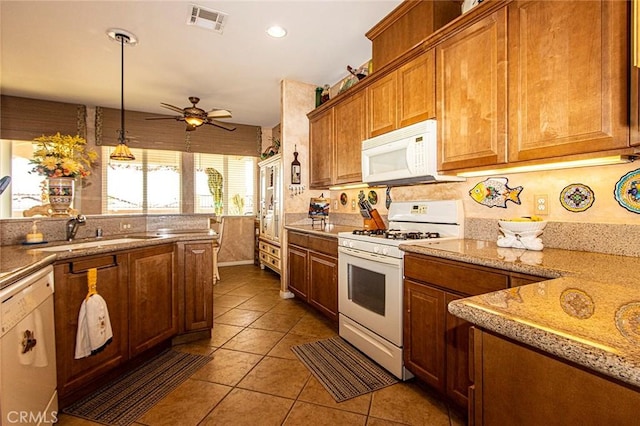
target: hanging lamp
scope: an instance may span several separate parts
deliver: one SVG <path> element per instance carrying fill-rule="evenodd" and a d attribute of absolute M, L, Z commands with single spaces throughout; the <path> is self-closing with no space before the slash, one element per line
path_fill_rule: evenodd
<path fill-rule="evenodd" d="M 135 156 L 131 152 L 127 144 L 125 125 L 124 91 L 124 44 L 134 46 L 138 41 L 135 35 L 127 31 L 119 29 L 110 29 L 106 32 L 110 39 L 120 43 L 121 47 L 121 109 L 120 113 L 121 125 L 118 131 L 118 144 L 115 149 L 110 155 L 110 160 L 123 161 L 130 161 L 135 160 Z"/>

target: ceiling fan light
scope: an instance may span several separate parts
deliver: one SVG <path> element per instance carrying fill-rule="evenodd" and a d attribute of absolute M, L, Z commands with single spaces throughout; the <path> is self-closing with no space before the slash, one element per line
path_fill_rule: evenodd
<path fill-rule="evenodd" d="M 129 148 L 125 142 L 120 142 L 116 147 L 114 151 L 110 155 L 110 159 L 117 161 L 130 161 L 135 160 L 135 156 L 131 152 Z"/>
<path fill-rule="evenodd" d="M 266 31 L 268 35 L 274 38 L 280 38 L 284 37 L 288 34 L 287 33 L 286 29 L 280 26 L 276 25 L 269 27 Z"/>
<path fill-rule="evenodd" d="M 187 116 L 189 117 L 185 117 L 185 121 L 190 125 L 196 127 L 201 126 L 204 122 L 204 120 L 202 118 L 193 116 Z"/>

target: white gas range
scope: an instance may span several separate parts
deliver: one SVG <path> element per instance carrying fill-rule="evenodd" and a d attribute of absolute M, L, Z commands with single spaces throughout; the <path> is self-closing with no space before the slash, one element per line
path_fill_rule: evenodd
<path fill-rule="evenodd" d="M 461 200 L 428 201 L 393 202 L 389 210 L 389 229 L 384 231 L 357 230 L 352 233 L 344 232 L 338 234 L 339 247 L 338 260 L 339 265 L 338 288 L 340 335 L 399 378 L 405 380 L 413 376 L 404 368 L 402 355 L 403 263 L 404 252 L 398 248 L 400 244 L 435 242 L 464 238 L 464 214 Z"/>

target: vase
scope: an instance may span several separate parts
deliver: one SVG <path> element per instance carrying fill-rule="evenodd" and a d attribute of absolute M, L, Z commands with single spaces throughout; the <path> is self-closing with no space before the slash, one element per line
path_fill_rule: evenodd
<path fill-rule="evenodd" d="M 69 209 L 73 200 L 75 179 L 71 177 L 52 177 L 48 179 L 48 191 L 49 201 L 52 211 L 52 216 L 69 216 Z"/>

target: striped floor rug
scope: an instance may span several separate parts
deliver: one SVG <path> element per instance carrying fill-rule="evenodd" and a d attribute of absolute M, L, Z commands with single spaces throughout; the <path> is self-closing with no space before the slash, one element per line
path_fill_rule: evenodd
<path fill-rule="evenodd" d="M 125 426 L 132 423 L 161 399 L 190 377 L 194 372 L 211 360 L 210 357 L 167 350 L 123 376 L 108 384 L 63 410 L 64 413 L 109 425 Z"/>
<path fill-rule="evenodd" d="M 292 350 L 296 355 L 308 368 L 338 403 L 376 390 L 399 382 L 396 378 L 357 350 L 339 336 L 328 339 L 304 344 L 292 347 Z"/>

